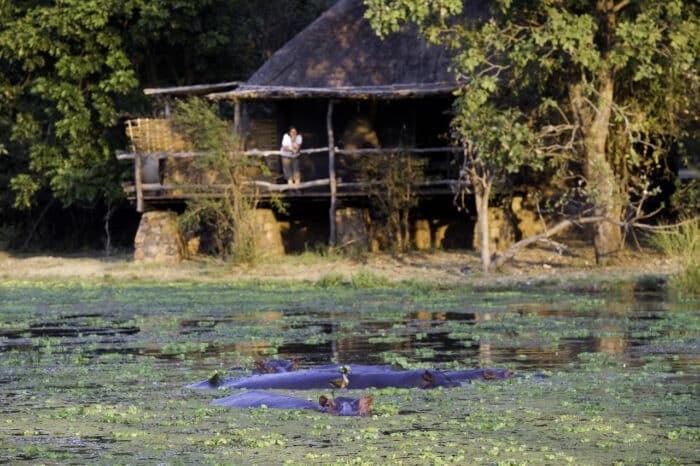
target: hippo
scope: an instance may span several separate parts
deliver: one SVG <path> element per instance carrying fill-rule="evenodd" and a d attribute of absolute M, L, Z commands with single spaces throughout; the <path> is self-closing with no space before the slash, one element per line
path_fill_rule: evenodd
<path fill-rule="evenodd" d="M 245 391 L 234 395 L 212 401 L 209 405 L 242 408 L 259 408 L 264 406 L 270 409 L 307 409 L 339 416 L 371 416 L 372 395 L 359 398 L 339 397 L 331 398 L 321 395 L 318 403 L 308 400 L 294 397 L 259 391 Z"/>
<path fill-rule="evenodd" d="M 367 416 L 371 415 L 371 406 L 373 399 L 372 395 L 368 395 L 360 398 L 341 397 L 331 398 L 321 395 L 319 398 L 319 403 L 322 408 L 321 411 L 332 415 L 341 416 Z"/>
<path fill-rule="evenodd" d="M 484 381 L 498 381 L 520 376 L 508 369 L 492 369 L 478 368 L 476 369 L 457 371 L 448 371 L 444 374 L 450 379 L 459 382 Z"/>
<path fill-rule="evenodd" d="M 273 359 L 265 362 L 255 361 L 254 364 L 253 374 L 279 373 L 290 372 L 298 370 L 298 361 L 295 359 L 289 360 Z"/>
<path fill-rule="evenodd" d="M 340 365 L 330 365 L 301 371 L 263 374 L 214 380 L 211 379 L 186 386 L 191 389 L 211 389 L 224 387 L 231 388 L 260 389 L 294 389 L 298 390 L 325 389 L 329 387 L 332 381 L 337 380 Z M 347 389 L 385 388 L 389 387 L 430 389 L 440 387 L 453 387 L 461 385 L 459 380 L 453 380 L 446 373 L 427 369 L 396 371 L 387 366 L 375 366 L 349 365 Z"/>

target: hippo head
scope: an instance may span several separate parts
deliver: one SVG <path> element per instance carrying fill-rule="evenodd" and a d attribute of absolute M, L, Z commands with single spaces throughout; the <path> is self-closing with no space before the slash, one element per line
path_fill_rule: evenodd
<path fill-rule="evenodd" d="M 295 371 L 298 369 L 298 364 L 297 359 L 285 360 L 274 359 L 265 362 L 255 361 L 253 372 L 255 374 L 264 374 L 279 373 Z"/>
<path fill-rule="evenodd" d="M 444 387 L 448 388 L 452 387 L 459 386 L 459 383 L 453 381 L 443 373 L 438 371 L 429 370 L 425 370 L 422 376 L 423 380 L 421 388 L 425 389 L 429 389 L 439 387 Z"/>
<path fill-rule="evenodd" d="M 516 375 L 512 371 L 508 369 L 502 370 L 495 370 L 485 369 L 482 373 L 482 378 L 485 380 L 501 380 L 514 377 Z"/>
<path fill-rule="evenodd" d="M 339 416 L 367 416 L 371 415 L 372 394 L 361 398 L 350 398 L 346 397 L 328 398 L 322 395 L 318 400 L 323 412 Z"/>

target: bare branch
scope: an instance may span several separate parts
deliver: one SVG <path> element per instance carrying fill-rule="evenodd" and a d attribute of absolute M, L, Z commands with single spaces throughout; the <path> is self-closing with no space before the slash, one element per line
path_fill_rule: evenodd
<path fill-rule="evenodd" d="M 630 4 L 630 0 L 622 0 L 616 5 L 612 8 L 612 13 L 617 13 L 624 8 Z"/>
<path fill-rule="evenodd" d="M 680 222 L 670 225 L 652 225 L 639 223 L 635 223 L 631 226 L 644 230 L 653 231 L 662 231 L 675 229 L 681 226 L 689 224 L 700 221 L 700 216 L 696 216 L 696 217 Z"/>
<path fill-rule="evenodd" d="M 511 259 L 523 248 L 529 245 L 546 239 L 570 228 L 571 226 L 592 223 L 597 223 L 609 220 L 605 217 L 595 216 L 593 217 L 580 217 L 570 218 L 562 221 L 550 229 L 546 230 L 542 233 L 525 238 L 515 243 L 500 255 L 493 260 L 491 264 L 491 271 L 501 266 L 506 262 Z"/>

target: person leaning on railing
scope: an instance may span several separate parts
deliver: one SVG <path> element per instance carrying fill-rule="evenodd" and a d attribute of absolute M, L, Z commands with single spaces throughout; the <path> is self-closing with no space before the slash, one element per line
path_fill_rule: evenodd
<path fill-rule="evenodd" d="M 280 151 L 283 172 L 288 184 L 300 184 L 299 160 L 298 158 L 300 153 L 302 142 L 302 137 L 294 126 L 290 126 L 289 131 L 284 134 Z"/>

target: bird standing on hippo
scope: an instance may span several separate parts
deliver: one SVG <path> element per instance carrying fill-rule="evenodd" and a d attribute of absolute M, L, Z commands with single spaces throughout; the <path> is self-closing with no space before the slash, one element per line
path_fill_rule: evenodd
<path fill-rule="evenodd" d="M 502 380 L 516 376 L 513 372 L 507 369 L 477 369 L 445 372 L 427 369 L 411 370 L 394 370 L 388 366 L 358 365 L 348 365 L 346 376 L 349 386 L 354 389 L 381 388 L 414 388 L 429 389 L 441 387 L 447 388 L 460 386 L 462 382 L 496 380 Z M 247 376 L 218 379 L 215 384 L 208 380 L 186 386 L 191 389 L 235 388 L 258 389 L 293 389 L 297 390 L 326 389 L 332 381 L 339 380 L 337 375 L 342 365 L 328 365 L 305 370 L 258 374 Z"/>
<path fill-rule="evenodd" d="M 350 388 L 354 389 L 381 388 L 410 388 L 431 389 L 439 387 L 446 388 L 460 386 L 462 382 L 502 380 L 516 376 L 512 371 L 505 369 L 478 369 L 444 372 L 426 369 L 414 370 L 394 370 L 389 366 L 357 365 L 327 365 L 305 370 L 295 370 L 296 366 L 284 364 L 280 359 L 267 362 L 272 369 L 262 369 L 262 365 L 256 363 L 256 370 L 264 372 L 248 376 L 229 378 L 217 377 L 186 386 L 191 389 L 237 388 L 251 390 L 213 401 L 211 405 L 245 408 L 253 408 L 265 406 L 272 409 L 309 409 L 341 416 L 366 416 L 371 414 L 372 395 L 359 398 L 339 397 L 329 398 L 321 395 L 318 403 L 309 400 L 260 391 L 264 389 L 281 389 L 304 390 L 333 388 L 333 397 L 336 389 Z"/>

